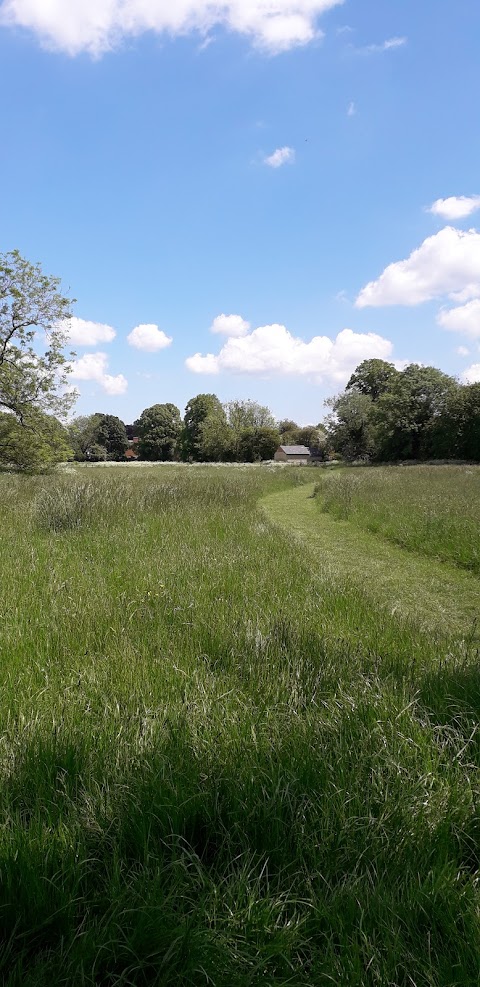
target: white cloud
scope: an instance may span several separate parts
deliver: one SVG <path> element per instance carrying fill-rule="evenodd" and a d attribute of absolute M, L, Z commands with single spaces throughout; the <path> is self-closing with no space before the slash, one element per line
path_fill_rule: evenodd
<path fill-rule="evenodd" d="M 449 294 L 449 298 L 453 301 L 460 303 L 463 303 L 475 298 L 480 297 L 480 282 L 476 283 L 469 283 L 462 289 L 458 291 L 454 291 Z"/>
<path fill-rule="evenodd" d="M 102 379 L 101 384 L 104 390 L 110 395 L 120 395 L 125 393 L 128 387 L 128 380 L 121 374 L 113 376 L 105 374 Z"/>
<path fill-rule="evenodd" d="M 468 356 L 470 352 L 468 348 L 464 346 L 458 346 L 456 350 L 457 354 L 463 357 L 464 357 Z"/>
<path fill-rule="evenodd" d="M 263 158 L 264 164 L 273 168 L 278 168 L 286 164 L 293 164 L 295 160 L 295 149 L 286 146 L 277 149 L 270 155 Z"/>
<path fill-rule="evenodd" d="M 462 379 L 465 383 L 470 384 L 480 382 L 480 363 L 472 365 L 466 369 L 462 375 Z"/>
<path fill-rule="evenodd" d="M 172 342 L 172 337 L 168 337 L 156 324 L 142 324 L 135 327 L 127 337 L 128 343 L 135 348 L 149 352 L 155 352 L 170 346 Z"/>
<path fill-rule="evenodd" d="M 115 376 L 110 375 L 106 372 L 108 368 L 108 357 L 106 353 L 100 352 L 88 353 L 79 359 L 70 363 L 71 371 L 70 377 L 75 380 L 91 380 L 96 382 L 103 388 L 105 392 L 111 395 L 119 395 L 125 393 L 128 386 L 128 382 L 122 374 Z"/>
<path fill-rule="evenodd" d="M 356 105 L 354 101 L 351 101 L 348 106 L 347 111 L 347 115 L 348 117 L 352 117 L 356 115 Z"/>
<path fill-rule="evenodd" d="M 480 234 L 474 230 L 463 231 L 450 227 L 446 227 L 436 234 L 428 238 L 405 260 L 390 264 L 377 280 L 369 282 L 361 291 L 356 301 L 356 307 L 399 305 L 413 306 L 446 294 L 459 301 L 475 290 L 473 286 L 480 282 Z"/>
<path fill-rule="evenodd" d="M 478 298 L 469 302 L 465 305 L 451 309 L 442 309 L 436 318 L 439 325 L 448 330 L 462 333 L 472 338 L 480 338 L 480 299 Z"/>
<path fill-rule="evenodd" d="M 74 345 L 85 346 L 92 346 L 113 341 L 116 335 L 115 329 L 108 325 L 94 322 L 75 317 L 73 317 L 62 322 L 62 328 L 68 335 L 69 342 Z"/>
<path fill-rule="evenodd" d="M 0 10 L 0 22 L 11 25 L 19 25 L 36 33 L 44 45 L 75 55 L 85 50 L 96 57 L 114 48 L 124 39 L 149 31 L 177 36 L 196 31 L 206 38 L 210 30 L 217 26 L 249 37 L 255 46 L 270 53 L 276 53 L 307 43 L 320 36 L 317 21 L 322 14 L 343 2 L 343 0 L 222 0 L 101 0 L 3 0 Z"/>
<path fill-rule="evenodd" d="M 203 355 L 197 352 L 196 354 L 186 359 L 185 364 L 188 369 L 195 373 L 199 373 L 217 375 L 220 371 L 219 358 L 212 354 Z"/>
<path fill-rule="evenodd" d="M 214 319 L 210 329 L 213 334 L 221 334 L 232 337 L 238 337 L 246 335 L 250 327 L 250 323 L 244 320 L 241 316 L 233 314 L 229 315 L 221 314 Z"/>
<path fill-rule="evenodd" d="M 333 340 L 325 336 L 316 336 L 308 342 L 294 336 L 282 325 L 274 324 L 257 328 L 249 334 L 240 338 L 229 338 L 217 355 L 212 354 L 202 355 L 198 353 L 186 360 L 186 367 L 194 373 L 217 374 L 224 372 L 259 375 L 263 376 L 282 375 L 311 376 L 320 381 L 324 379 L 340 384 L 344 383 L 355 368 L 362 360 L 376 357 L 382 359 L 390 358 L 393 347 L 390 341 L 372 333 L 359 335 L 346 328 Z"/>
<path fill-rule="evenodd" d="M 480 209 L 480 195 L 472 196 L 454 196 L 443 199 L 437 199 L 427 211 L 448 220 L 455 220 L 464 218 L 469 216 L 476 211 Z"/>
<path fill-rule="evenodd" d="M 375 43 L 353 49 L 360 54 L 369 54 L 380 53 L 405 46 L 408 42 L 408 38 L 404 36 L 400 37 L 396 36 L 379 43 Z"/>

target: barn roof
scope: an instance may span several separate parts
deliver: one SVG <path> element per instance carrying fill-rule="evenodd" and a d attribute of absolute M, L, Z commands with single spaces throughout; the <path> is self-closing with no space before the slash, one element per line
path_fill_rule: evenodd
<path fill-rule="evenodd" d="M 279 447 L 286 455 L 310 455 L 310 450 L 306 446 L 302 445 L 282 445 Z"/>

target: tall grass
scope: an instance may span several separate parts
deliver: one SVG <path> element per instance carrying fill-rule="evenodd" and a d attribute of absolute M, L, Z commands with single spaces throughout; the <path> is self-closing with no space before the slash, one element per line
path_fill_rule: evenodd
<path fill-rule="evenodd" d="M 9 987 L 68 985 L 324 985 L 448 987 L 477 984 L 480 941 L 478 921 L 478 748 L 476 728 L 480 708 L 477 654 L 468 642 L 436 641 L 385 613 L 375 613 L 360 592 L 321 572 L 255 509 L 260 494 L 309 479 L 304 471 L 170 468 L 136 471 L 85 471 L 59 478 L 1 479 L 0 642 L 2 684 L 0 754 L 0 979 Z"/>
<path fill-rule="evenodd" d="M 322 509 L 340 520 L 347 520 L 409 550 L 455 564 L 480 574 L 480 466 L 422 466 L 414 467 L 360 468 L 324 473 L 316 486 L 316 493 Z"/>

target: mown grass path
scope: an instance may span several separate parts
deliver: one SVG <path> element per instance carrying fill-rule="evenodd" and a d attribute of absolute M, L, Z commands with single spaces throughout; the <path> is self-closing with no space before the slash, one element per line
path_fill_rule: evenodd
<path fill-rule="evenodd" d="M 339 521 L 320 511 L 318 501 L 313 497 L 314 483 L 265 496 L 260 503 L 268 518 L 301 544 L 303 550 L 313 557 L 325 576 L 336 583 L 344 583 L 359 590 L 376 606 L 381 606 L 401 619 L 412 620 L 420 629 L 442 635 L 467 638 L 473 643 L 480 639 L 480 579 L 445 563 L 421 557 L 390 544 L 381 538 L 355 527 L 347 521 Z"/>

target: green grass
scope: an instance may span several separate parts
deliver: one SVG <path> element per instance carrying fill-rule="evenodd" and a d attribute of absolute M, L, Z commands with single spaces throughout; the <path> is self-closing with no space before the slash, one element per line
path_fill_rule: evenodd
<path fill-rule="evenodd" d="M 478 984 L 480 949 L 478 879 L 480 820 L 478 810 L 480 679 L 468 600 L 462 617 L 433 621 L 431 609 L 442 608 L 442 586 L 431 585 L 425 613 L 410 587 L 398 608 L 390 607 L 392 584 L 382 585 L 388 559 L 369 592 L 369 568 L 375 557 L 370 538 L 323 515 L 309 498 L 312 472 L 300 469 L 155 467 L 81 470 L 49 479 L 0 476 L 0 645 L 2 682 L 0 752 L 0 980 L 8 987 L 75 985 L 216 985 L 305 985 L 453 987 Z M 414 570 L 410 583 L 427 587 L 427 571 Z M 466 580 L 473 594 L 474 577 L 452 569 L 448 578 Z M 324 520 L 338 533 L 315 538 Z"/>
<path fill-rule="evenodd" d="M 480 574 L 480 466 L 436 466 L 406 467 L 391 466 L 384 468 L 360 468 L 323 472 L 317 487 L 317 494 L 323 510 L 338 519 L 347 520 L 408 550 L 454 564 Z"/>

